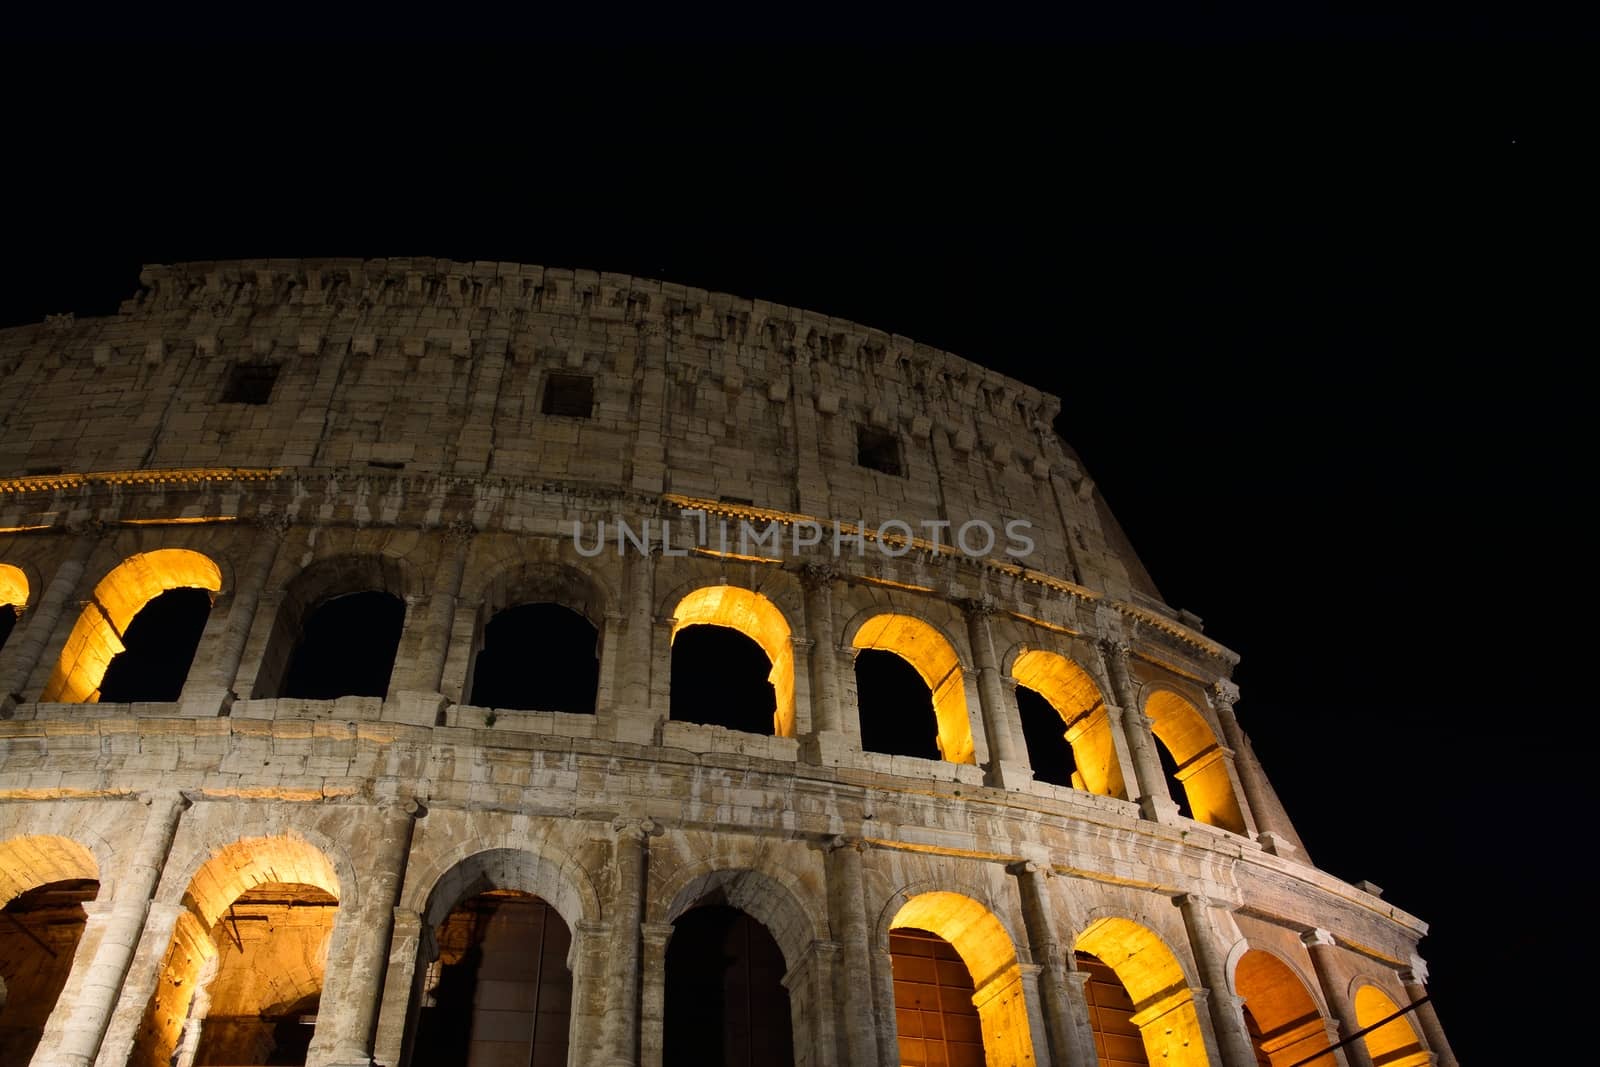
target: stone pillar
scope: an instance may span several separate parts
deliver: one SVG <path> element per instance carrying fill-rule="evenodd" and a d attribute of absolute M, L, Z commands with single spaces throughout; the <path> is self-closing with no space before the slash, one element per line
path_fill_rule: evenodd
<path fill-rule="evenodd" d="M 819 765 L 838 765 L 860 746 L 859 725 L 846 711 L 838 675 L 838 652 L 833 613 L 833 586 L 840 576 L 836 569 L 823 563 L 807 563 L 800 568 L 799 576 L 805 591 L 805 623 L 811 646 L 808 658 L 811 701 L 811 733 L 802 740 L 802 756 L 809 762 Z"/>
<path fill-rule="evenodd" d="M 1341 1038 L 1346 1038 L 1362 1029 L 1356 1019 L 1353 1001 L 1347 994 L 1347 982 L 1333 935 L 1324 929 L 1314 929 L 1301 936 L 1307 947 L 1316 977 L 1328 1006 L 1337 1019 Z M 1358 1039 L 1342 1048 L 1350 1067 L 1374 1067 L 1364 1039 Z"/>
<path fill-rule="evenodd" d="M 130 1058 L 146 1008 L 156 990 L 167 955 L 185 917 L 197 931 L 199 922 L 182 905 L 153 902 L 149 908 L 136 950 L 98 1054 L 92 1062 L 98 1067 L 123 1067 Z M 46 1053 L 42 1045 L 34 1060 L 35 1067 L 56 1067 L 66 1062 Z M 69 1017 L 62 1020 L 62 1029 L 76 1025 L 68 1007 Z M 56 1027 L 57 1016 L 53 1013 L 50 1026 Z M 66 1006 L 57 1003 L 58 1014 Z M 45 1041 L 51 1040 L 47 1029 Z"/>
<path fill-rule="evenodd" d="M 1177 806 L 1172 800 L 1155 746 L 1157 742 L 1150 728 L 1151 721 L 1137 706 L 1137 695 L 1128 665 L 1131 647 L 1121 641 L 1103 640 L 1099 644 L 1113 692 L 1120 707 L 1120 717 L 1134 770 L 1138 795 L 1136 799 L 1145 818 L 1170 825 L 1178 820 Z"/>
<path fill-rule="evenodd" d="M 610 727 L 615 740 L 638 744 L 651 744 L 655 741 L 656 723 L 651 703 L 651 670 L 653 654 L 655 557 L 653 551 L 647 554 L 633 553 L 628 554 L 628 588 L 626 596 L 625 627 L 621 634 L 623 649 L 619 664 L 615 705 L 612 710 Z"/>
<path fill-rule="evenodd" d="M 235 573 L 233 587 L 228 593 L 228 611 L 220 626 L 208 625 L 196 652 L 194 663 L 180 697 L 180 713 L 187 716 L 210 717 L 224 712 L 238 696 L 233 686 L 266 584 L 289 526 L 288 518 L 280 513 L 259 517 L 254 526 L 256 538 L 249 555 Z"/>
<path fill-rule="evenodd" d="M 608 1067 L 631 1067 L 638 1062 L 639 1017 L 641 985 L 641 926 L 644 914 L 649 838 L 658 829 L 652 820 L 621 818 L 614 821 L 613 898 L 608 909 L 612 917 L 612 949 L 607 986 L 609 993 L 600 1037 L 605 1051 L 603 1061 Z"/>
<path fill-rule="evenodd" d="M 603 1022 L 609 996 L 606 986 L 612 926 L 608 923 L 581 919 L 573 924 L 571 949 L 568 958 L 572 979 L 571 1011 L 573 1032 L 583 1035 L 582 1046 L 569 1051 L 569 1067 L 590 1067 L 603 1062 L 606 1051 L 594 1037 L 603 1033 Z"/>
<path fill-rule="evenodd" d="M 1035 862 L 1023 861 L 1009 865 L 1008 870 L 1017 878 L 1029 950 L 1039 969 L 1040 998 L 1050 1053 L 1050 1062 L 1062 1067 L 1094 1067 L 1096 1062 L 1090 1021 L 1082 983 L 1071 981 L 1068 974 L 1076 969 L 1069 965 L 1061 945 L 1055 935 L 1051 919 L 1049 873 Z"/>
<path fill-rule="evenodd" d="M 192 1067 L 199 1045 L 205 1020 L 208 1016 L 212 999 L 210 990 L 219 969 L 221 958 L 219 954 L 206 961 L 196 980 L 187 1018 L 182 1029 L 178 1047 L 175 1051 L 171 1067 Z"/>
<path fill-rule="evenodd" d="M 54 1053 L 35 1061 L 63 1067 L 86 1067 L 94 1062 L 118 1004 L 129 968 L 146 926 L 146 920 L 181 814 L 190 803 L 176 790 L 142 796 L 141 800 L 151 807 L 126 869 L 119 876 L 114 901 L 96 952 L 71 1011 L 70 1023 Z M 173 912 L 171 922 L 176 923 L 177 911 Z M 171 935 L 170 926 L 162 945 Z"/>
<path fill-rule="evenodd" d="M 1458 1067 L 1458 1062 L 1447 1039 L 1430 1000 L 1416 1008 L 1414 1014 L 1429 1049 L 1433 1053 L 1437 1067 Z M 1425 962 L 1414 954 L 1408 967 L 1399 973 L 1409 1003 L 1414 1003 L 1428 996 L 1426 988 L 1427 970 Z"/>
<path fill-rule="evenodd" d="M 422 611 L 413 611 L 409 600 L 404 630 L 401 637 L 388 704 L 397 704 L 395 718 L 418 725 L 433 725 L 445 701 L 440 690 L 468 552 L 475 530 L 469 523 L 454 523 L 440 532 L 442 551 L 434 575 L 431 594 Z"/>
<path fill-rule="evenodd" d="M 1033 779 L 1024 747 L 1019 745 L 1020 721 L 1014 699 L 1008 700 L 997 663 L 989 620 L 994 610 L 988 602 L 969 600 L 960 604 L 966 617 L 977 676 L 979 701 L 990 757 L 985 784 L 1004 789 L 1024 788 Z"/>
<path fill-rule="evenodd" d="M 670 923 L 641 923 L 640 928 L 642 964 L 642 975 L 640 999 L 640 1041 L 639 1064 L 643 1067 L 662 1067 L 664 1053 L 665 995 L 666 980 L 665 971 L 666 955 L 675 926 Z"/>
<path fill-rule="evenodd" d="M 791 966 L 781 980 L 789 995 L 791 1007 L 791 1028 L 794 1040 L 794 1067 L 849 1067 L 849 1061 L 843 1059 L 836 1024 L 836 998 L 834 979 L 839 967 L 840 945 L 831 941 L 812 941 L 797 963 Z"/>
<path fill-rule="evenodd" d="M 1292 859 L 1298 852 L 1295 830 L 1277 823 L 1278 806 L 1267 777 L 1250 748 L 1250 744 L 1234 713 L 1234 705 L 1238 700 L 1238 686 L 1223 677 L 1211 690 L 1211 704 L 1222 727 L 1222 742 L 1234 751 L 1234 773 L 1245 795 L 1246 821 L 1253 822 L 1260 845 L 1274 855 Z"/>
<path fill-rule="evenodd" d="M 415 819 L 423 811 L 414 799 L 384 800 L 379 809 L 381 821 L 366 883 L 365 898 L 354 915 L 340 916 L 339 922 L 357 922 L 347 969 L 340 970 L 329 964 L 319 1014 L 319 1030 L 327 1024 L 331 1031 L 319 1043 L 331 1047 L 332 1064 L 366 1067 L 372 1063 L 372 1045 L 390 953 L 391 930 L 410 847 Z"/>
<path fill-rule="evenodd" d="M 862 853 L 865 844 L 858 838 L 835 837 L 825 845 L 825 864 L 830 926 L 839 945 L 839 970 L 834 985 L 837 993 L 843 1062 L 853 1065 L 878 1063 L 878 1043 L 875 1031 L 869 927 L 866 914 Z"/>
<path fill-rule="evenodd" d="M 876 945 L 870 946 L 869 955 L 871 982 L 871 1002 L 874 1006 L 873 1017 L 876 1057 L 861 1062 L 890 1067 L 901 1063 L 898 1045 L 892 955 L 886 944 L 881 947 Z M 851 1060 L 851 1067 L 858 1061 Z"/>
<path fill-rule="evenodd" d="M 46 587 L 34 606 L 20 617 L 16 629 L 0 653 L 0 718 L 8 718 L 17 704 L 26 702 L 29 681 L 59 625 L 81 582 L 87 562 L 99 542 L 102 529 L 98 523 L 90 523 L 78 530 Z"/>
<path fill-rule="evenodd" d="M 1215 926 L 1211 910 L 1215 905 L 1207 898 L 1192 893 L 1178 896 L 1175 902 L 1181 908 L 1191 947 L 1198 965 L 1200 976 L 1209 993 L 1209 1009 L 1224 1067 L 1256 1067 L 1256 1059 L 1242 1013 L 1240 998 L 1232 993 L 1226 966 L 1227 953 Z"/>
<path fill-rule="evenodd" d="M 1065 1062 L 1066 1067 L 1097 1067 L 1098 1055 L 1095 1049 L 1093 1025 L 1088 1008 L 1086 987 L 1090 979 L 1089 972 L 1076 969 L 1076 958 L 1068 955 L 1065 961 L 1072 966 L 1064 972 L 1063 993 L 1066 999 L 1065 1011 L 1074 1029 L 1071 1048 L 1077 1050 L 1078 1060 L 1071 1059 L 1071 1049 Z"/>
<path fill-rule="evenodd" d="M 384 1067 L 394 1067 L 403 1056 L 406 1034 L 411 1024 L 418 979 L 418 965 L 431 939 L 423 926 L 422 915 L 408 908 L 395 907 L 393 916 L 388 963 L 382 989 L 382 998 L 374 1041 L 373 1060 Z"/>

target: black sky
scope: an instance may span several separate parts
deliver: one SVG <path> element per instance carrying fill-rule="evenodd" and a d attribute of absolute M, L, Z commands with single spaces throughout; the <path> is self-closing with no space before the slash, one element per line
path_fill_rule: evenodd
<path fill-rule="evenodd" d="M 1496 1063 L 1517 976 L 1575 963 L 1586 920 L 1548 921 L 1578 901 L 1560 873 L 1583 834 L 1562 829 L 1577 807 L 1576 752 L 1588 720 L 1573 632 L 1588 608 L 1586 386 L 1595 330 L 1575 322 L 1593 302 L 1593 82 L 1587 40 L 1475 12 L 1465 23 L 1208 33 L 1192 24 L 1145 35 L 1129 26 L 1021 47 L 906 49 L 880 24 L 871 47 L 770 49 L 728 40 L 666 52 L 534 46 L 444 54 L 408 43 L 294 50 L 235 41 L 226 48 L 42 49 L 12 65 L 3 322 L 30 322 L 49 312 L 107 313 L 134 291 L 140 263 L 214 258 L 413 255 L 516 261 L 636 273 L 810 308 L 915 337 L 1061 395 L 1060 431 L 1084 459 L 1169 602 L 1204 617 L 1207 633 L 1242 653 L 1240 717 L 1316 860 L 1335 875 L 1382 884 L 1388 899 L 1434 924 L 1425 944 L 1440 1015 L 1469 1062 Z"/>

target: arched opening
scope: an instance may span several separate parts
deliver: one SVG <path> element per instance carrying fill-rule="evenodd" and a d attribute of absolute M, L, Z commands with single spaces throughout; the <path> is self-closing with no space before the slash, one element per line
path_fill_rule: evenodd
<path fill-rule="evenodd" d="M 581 613 L 556 603 L 526 603 L 507 608 L 494 615 L 484 630 L 484 645 L 475 658 L 470 703 L 479 707 L 518 710 L 538 710 L 593 714 L 598 686 L 598 630 Z"/>
<path fill-rule="evenodd" d="M 1103 1067 L 1150 1067 L 1151 1062 L 1147 1055 L 1140 1029 L 1133 1021 L 1134 1005 L 1126 989 L 1111 968 L 1096 958 L 1079 951 L 1076 955 L 1076 969 L 1085 976 L 1084 994 L 1099 1065 Z"/>
<path fill-rule="evenodd" d="M 217 565 L 203 554 L 183 549 L 164 549 L 131 556 L 105 576 L 94 588 L 91 600 L 84 606 L 40 699 L 45 702 L 82 703 L 102 700 L 102 682 L 113 659 L 126 650 L 125 637 L 131 624 L 147 605 L 168 591 L 182 589 L 203 590 L 205 612 L 209 612 L 211 595 L 221 590 L 221 573 Z M 182 661 L 184 674 L 200 637 L 198 628 L 191 635 L 170 632 L 150 638 L 150 644 L 169 646 L 155 658 Z M 191 621 L 200 602 L 179 600 L 173 604 L 190 604 L 176 613 Z M 157 617 L 165 616 L 167 609 L 162 609 Z"/>
<path fill-rule="evenodd" d="M 1019 963 L 1010 936 L 992 913 L 976 900 L 958 893 L 935 891 L 915 895 L 901 906 L 890 925 L 890 949 L 894 970 L 897 1026 L 902 1064 L 1032 1065 L 1035 1059 Z"/>
<path fill-rule="evenodd" d="M 1179 963 L 1165 943 L 1147 927 L 1121 917 L 1106 917 L 1093 922 L 1079 935 L 1074 951 L 1090 956 L 1106 966 L 1126 993 L 1132 1009 L 1126 1020 L 1138 1029 L 1147 1062 L 1165 1067 L 1210 1067 L 1195 999 Z"/>
<path fill-rule="evenodd" d="M 858 653 L 855 662 L 858 702 L 863 711 L 859 718 L 862 746 L 865 751 L 935 760 L 941 759 L 932 694 L 914 667 L 895 653 L 868 649 Z"/>
<path fill-rule="evenodd" d="M 862 656 L 868 651 L 891 653 L 913 668 L 931 700 L 934 717 L 936 754 L 926 758 L 941 758 L 949 762 L 974 764 L 976 757 L 966 699 L 964 677 L 954 648 L 935 628 L 921 620 L 906 615 L 882 614 L 867 620 L 856 633 L 852 643 L 857 650 L 857 682 L 863 747 L 869 750 L 907 755 L 925 752 L 915 735 L 925 730 L 921 690 L 910 691 L 902 673 L 898 679 L 877 656 L 862 664 Z"/>
<path fill-rule="evenodd" d="M 1363 1037 L 1368 1053 L 1375 1067 L 1424 1067 L 1431 1063 L 1431 1054 L 1425 1050 L 1418 1035 L 1411 1025 L 1409 1016 L 1399 1016 Z M 1355 993 L 1354 1004 L 1358 1029 L 1364 1029 L 1399 1011 L 1399 1006 L 1376 986 L 1364 983 Z"/>
<path fill-rule="evenodd" d="M 212 606 L 211 594 L 204 589 L 172 589 L 154 598 L 137 613 L 123 635 L 124 650 L 110 661 L 100 685 L 100 700 L 104 702 L 176 701 L 181 693 Z"/>
<path fill-rule="evenodd" d="M 1115 741 L 1115 729 L 1099 689 L 1087 672 L 1063 655 L 1032 648 L 1018 656 L 1010 671 L 1018 683 L 1017 700 L 1035 778 L 1126 800 L 1126 791 Z"/>
<path fill-rule="evenodd" d="M 785 737 L 795 737 L 794 702 L 794 662 L 791 630 L 782 612 L 767 597 L 747 589 L 724 585 L 699 588 L 686 595 L 674 609 L 671 718 Z"/>
<path fill-rule="evenodd" d="M 326 856 L 303 840 L 283 836 L 242 839 L 217 851 L 191 880 L 160 973 L 134 1041 L 130 1067 L 247 1067 L 251 1065 L 303 1065 L 313 1034 L 339 898 L 339 882 Z"/>
<path fill-rule="evenodd" d="M 0 649 L 3 649 L 29 599 L 29 584 L 25 574 L 20 568 L 7 564 L 0 564 Z"/>
<path fill-rule="evenodd" d="M 1171 781 L 1176 781 L 1182 788 L 1192 819 L 1239 833 L 1245 832 L 1245 824 L 1223 751 L 1211 727 L 1193 704 L 1170 690 L 1157 690 L 1146 700 L 1145 710 L 1152 723 L 1151 729 L 1170 763 L 1164 763 Z"/>
<path fill-rule="evenodd" d="M 382 591 L 370 590 L 337 595 L 319 603 L 306 617 L 301 638 L 290 660 L 281 695 L 287 698 L 330 700 L 345 696 L 386 697 L 405 617 L 405 603 L 400 597 Z"/>
<path fill-rule="evenodd" d="M 97 867 L 87 849 L 63 837 L 33 836 L 0 842 L 0 981 L 0 1064 L 25 1064 L 31 1059 L 48 1019 L 70 974 L 74 954 L 86 921 L 84 903 L 98 896 Z"/>
<path fill-rule="evenodd" d="M 785 1067 L 794 1063 L 789 994 L 782 981 L 786 971 L 783 954 L 768 928 L 745 912 L 727 905 L 709 904 L 692 908 L 677 918 L 665 958 L 666 990 L 663 1064 L 667 1067 L 770 1067 Z"/>
<path fill-rule="evenodd" d="M 1259 1063 L 1274 1067 L 1288 1067 L 1328 1048 L 1330 1043 L 1325 1022 L 1305 985 L 1283 961 L 1264 950 L 1248 950 L 1241 956 L 1235 970 L 1235 989 L 1242 999 L 1246 1023 Z"/>
<path fill-rule="evenodd" d="M 490 889 L 460 902 L 448 913 L 433 935 L 438 955 L 422 975 L 415 1038 L 410 1062 L 417 1065 L 457 1063 L 473 1067 L 515 1064 L 521 1067 L 562 1067 L 567 1063 L 573 980 L 567 963 L 571 945 L 570 931 L 558 912 L 540 897 L 519 890 Z"/>

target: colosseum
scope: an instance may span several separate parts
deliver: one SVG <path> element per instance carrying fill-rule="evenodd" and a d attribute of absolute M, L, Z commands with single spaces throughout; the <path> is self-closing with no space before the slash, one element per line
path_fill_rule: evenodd
<path fill-rule="evenodd" d="M 60 317 L 0 331 L 0 1063 L 56 1067 L 662 1065 L 1454 1065 L 1426 992 L 1419 919 L 1316 868 L 1237 722 L 1233 654 L 1163 602 L 1078 459 L 1052 430 L 1059 399 L 916 341 L 808 311 L 631 276 L 490 262 L 335 259 L 153 265 L 115 316 Z"/>

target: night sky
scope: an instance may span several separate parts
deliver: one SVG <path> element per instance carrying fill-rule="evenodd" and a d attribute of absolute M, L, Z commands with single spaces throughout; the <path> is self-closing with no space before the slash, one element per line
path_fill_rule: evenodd
<path fill-rule="evenodd" d="M 1584 366 L 1593 361 L 1593 276 L 1592 73 L 1573 36 L 1478 15 L 1458 31 L 1418 25 L 1244 32 L 1097 30 L 1074 42 L 1007 28 L 1038 47 L 908 51 L 879 25 L 872 48 L 764 50 L 724 39 L 675 54 L 540 47 L 443 56 L 408 44 L 318 50 L 287 65 L 269 47 L 41 50 L 7 72 L 11 196 L 0 294 L 6 326 L 62 311 L 103 315 L 136 290 L 139 264 L 213 258 L 408 255 L 526 262 L 640 274 L 815 309 L 941 346 L 1061 396 L 1060 432 L 1081 455 L 1168 602 L 1203 617 L 1206 633 L 1241 653 L 1239 716 L 1318 865 L 1348 880 L 1369 879 L 1433 927 L 1423 946 L 1441 1019 L 1469 1063 L 1531 1062 L 1499 1050 L 1535 990 L 1593 942 L 1570 854 L 1584 845 L 1576 760 L 1589 710 L 1574 635 L 1590 601 Z M 94 87 L 80 103 L 55 94 L 67 82 Z"/>

